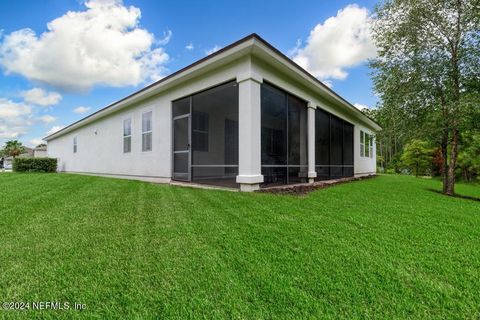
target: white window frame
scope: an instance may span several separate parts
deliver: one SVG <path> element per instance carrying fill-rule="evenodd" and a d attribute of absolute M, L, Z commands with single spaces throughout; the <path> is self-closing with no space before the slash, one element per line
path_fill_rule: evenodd
<path fill-rule="evenodd" d="M 148 110 L 144 112 L 143 112 L 141 116 L 141 127 L 142 135 L 141 133 L 142 145 L 142 152 L 151 152 L 153 149 L 153 110 Z M 144 127 L 144 116 L 149 113 L 150 113 L 150 130 L 145 130 Z M 144 146 L 144 142 L 143 144 L 144 137 L 148 134 L 150 134 L 150 148 L 145 150 Z"/>
<path fill-rule="evenodd" d="M 77 153 L 78 149 L 78 143 L 77 136 L 74 136 L 73 139 L 73 152 L 74 154 Z"/>
<path fill-rule="evenodd" d="M 129 118 L 125 118 L 122 123 L 123 127 L 122 126 L 123 130 L 123 152 L 124 154 L 128 154 L 131 153 L 132 149 L 132 119 L 130 116 Z M 130 131 L 128 135 L 125 133 L 125 129 L 126 129 L 125 125 L 128 120 L 129 122 L 130 128 L 129 132 Z M 125 147 L 126 139 L 129 138 L 129 151 L 125 151 Z"/>
<path fill-rule="evenodd" d="M 369 158 L 370 156 L 370 151 L 369 153 L 370 149 L 369 147 L 370 143 L 370 135 L 367 133 L 365 133 L 365 141 L 364 139 L 365 148 L 364 157 Z"/>
<path fill-rule="evenodd" d="M 361 130 L 360 131 L 360 157 L 365 157 L 365 132 Z"/>
<path fill-rule="evenodd" d="M 372 158 L 373 158 L 373 135 L 370 135 L 369 142 L 369 157 Z"/>
<path fill-rule="evenodd" d="M 373 135 L 365 132 L 362 130 L 360 130 L 360 157 L 367 158 L 373 158 Z"/>

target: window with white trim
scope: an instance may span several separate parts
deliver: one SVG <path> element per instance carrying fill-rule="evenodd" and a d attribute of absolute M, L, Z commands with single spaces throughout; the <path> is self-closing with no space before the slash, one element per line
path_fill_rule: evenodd
<path fill-rule="evenodd" d="M 123 122 L 123 152 L 126 153 L 130 153 L 131 151 L 132 132 L 131 127 L 131 119 L 125 119 Z"/>
<path fill-rule="evenodd" d="M 369 150 L 370 150 L 369 148 L 370 138 L 369 134 L 365 133 L 365 157 L 369 157 Z"/>
<path fill-rule="evenodd" d="M 363 131 L 360 131 L 360 156 L 362 157 L 366 157 L 373 158 L 373 135 L 368 134 Z"/>
<path fill-rule="evenodd" d="M 142 114 L 142 150 L 143 152 L 152 150 L 152 111 L 150 111 Z"/>
<path fill-rule="evenodd" d="M 374 140 L 373 135 L 370 135 L 369 140 L 369 154 L 370 158 L 373 158 L 373 142 Z"/>
<path fill-rule="evenodd" d="M 74 136 L 73 141 L 73 153 L 77 153 L 77 136 Z"/>
<path fill-rule="evenodd" d="M 365 155 L 365 133 L 362 131 L 360 131 L 360 157 L 364 157 Z"/>

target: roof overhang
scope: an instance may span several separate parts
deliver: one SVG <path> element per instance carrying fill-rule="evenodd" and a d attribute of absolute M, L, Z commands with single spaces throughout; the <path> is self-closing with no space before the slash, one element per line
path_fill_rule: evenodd
<path fill-rule="evenodd" d="M 325 99 L 341 108 L 347 113 L 365 124 L 375 131 L 379 131 L 382 129 L 375 121 L 371 119 L 361 111 L 324 84 L 319 80 L 271 45 L 263 39 L 258 38 L 252 51 L 253 54 L 269 64 L 276 69 L 280 70 L 289 76 L 297 82 L 302 84 Z"/>
<path fill-rule="evenodd" d="M 380 126 L 347 101 L 341 97 L 268 43 L 257 35 L 252 34 L 164 78 L 120 100 L 115 102 L 84 118 L 44 138 L 47 141 L 54 139 L 85 125 L 93 122 L 118 111 L 163 92 L 184 82 L 202 75 L 229 63 L 248 55 L 254 55 L 271 62 L 283 71 L 313 90 L 320 93 L 325 98 L 335 103 L 348 109 L 365 123 L 375 130 L 381 130 Z"/>

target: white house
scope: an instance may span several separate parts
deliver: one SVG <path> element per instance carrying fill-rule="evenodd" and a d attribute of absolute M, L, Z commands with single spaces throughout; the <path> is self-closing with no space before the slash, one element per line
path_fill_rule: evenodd
<path fill-rule="evenodd" d="M 42 146 L 37 146 L 33 151 L 33 155 L 36 159 L 37 158 L 47 157 L 47 146 L 45 145 L 40 145 Z"/>
<path fill-rule="evenodd" d="M 238 187 L 243 191 L 253 191 L 263 186 L 309 182 L 316 180 L 376 173 L 375 145 L 373 135 L 381 127 L 257 35 L 252 34 L 84 118 L 45 138 L 48 142 L 48 155 L 59 159 L 59 171 L 107 175 L 161 182 L 176 180 L 224 186 Z"/>

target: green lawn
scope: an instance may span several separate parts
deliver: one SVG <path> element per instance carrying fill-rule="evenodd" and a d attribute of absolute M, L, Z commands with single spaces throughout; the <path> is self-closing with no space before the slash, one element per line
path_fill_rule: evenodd
<path fill-rule="evenodd" d="M 132 181 L 63 174 L 0 174 L 0 301 L 67 301 L 87 304 L 84 311 L 0 311 L 0 318 L 35 316 L 50 317 L 199 319 L 224 318 L 262 319 L 267 318 L 297 319 L 332 318 L 467 318 L 478 319 L 480 315 L 480 202 L 443 196 L 427 189 L 441 187 L 439 181 L 402 176 L 386 176 L 345 184 L 314 192 L 305 197 L 235 193 L 225 191 L 192 189 Z M 480 185 L 459 185 L 458 192 L 480 197 Z"/>

